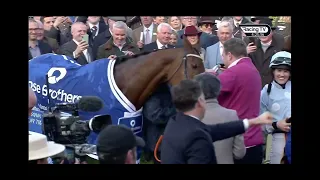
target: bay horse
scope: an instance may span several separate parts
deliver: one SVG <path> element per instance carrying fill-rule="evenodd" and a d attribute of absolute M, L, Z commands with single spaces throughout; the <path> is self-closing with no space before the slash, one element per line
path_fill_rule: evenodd
<path fill-rule="evenodd" d="M 134 133 L 138 136 L 142 136 L 143 119 L 142 114 L 142 108 L 147 99 L 156 89 L 161 83 L 167 83 L 173 86 L 178 84 L 182 79 L 191 79 L 196 75 L 205 71 L 204 64 L 199 52 L 191 45 L 187 39 L 184 39 L 184 46 L 181 48 L 177 48 L 161 50 L 149 53 L 142 53 L 129 57 L 120 57 L 115 60 L 104 59 L 98 60 L 83 66 L 76 63 L 72 58 L 53 54 L 42 55 L 29 61 L 29 83 L 36 94 L 38 100 L 37 107 L 33 110 L 33 114 L 38 118 L 35 122 L 35 118 L 29 120 L 30 130 L 36 132 L 40 131 L 42 122 L 42 114 L 38 110 L 50 105 L 47 98 L 51 95 L 53 104 L 70 101 L 74 101 L 76 97 L 91 96 L 96 96 L 102 99 L 103 103 L 103 108 L 97 112 L 87 112 L 79 111 L 80 119 L 90 119 L 98 115 L 110 115 L 113 124 L 124 125 L 131 128 Z M 90 144 L 96 144 L 97 134 L 92 131 L 86 140 Z M 46 86 L 46 74 L 51 79 Z M 60 71 L 60 75 L 52 75 L 55 71 Z M 142 150 L 138 148 L 138 160 Z M 49 94 L 46 90 L 50 83 Z"/>
<path fill-rule="evenodd" d="M 184 46 L 181 48 L 164 49 L 149 53 L 144 53 L 131 57 L 117 58 L 114 71 L 115 81 L 119 88 L 137 109 L 141 108 L 147 99 L 158 86 L 159 84 L 167 82 L 170 85 L 177 85 L 182 79 L 192 79 L 196 75 L 204 72 L 205 70 L 203 60 L 200 56 L 198 51 L 192 47 L 188 40 L 184 39 Z"/>

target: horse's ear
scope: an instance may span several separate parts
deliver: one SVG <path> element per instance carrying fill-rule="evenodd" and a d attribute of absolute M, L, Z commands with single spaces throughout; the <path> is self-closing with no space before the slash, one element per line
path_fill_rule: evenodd
<path fill-rule="evenodd" d="M 183 36 L 183 41 L 184 49 L 188 52 L 192 52 L 193 50 L 193 48 L 191 44 L 188 40 L 186 36 Z"/>

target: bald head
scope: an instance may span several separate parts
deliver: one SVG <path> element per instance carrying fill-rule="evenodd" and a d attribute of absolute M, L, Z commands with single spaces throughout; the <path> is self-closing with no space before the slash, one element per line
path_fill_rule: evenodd
<path fill-rule="evenodd" d="M 29 103 L 28 108 L 29 116 L 31 116 L 31 112 L 33 107 L 36 105 L 37 99 L 35 94 L 33 90 L 29 87 L 29 101 L 28 99 Z"/>
<path fill-rule="evenodd" d="M 84 23 L 80 22 L 74 22 L 76 23 L 72 24 L 71 29 L 71 33 L 73 37 L 73 39 L 79 42 L 81 41 L 83 36 L 87 33 L 87 27 Z"/>

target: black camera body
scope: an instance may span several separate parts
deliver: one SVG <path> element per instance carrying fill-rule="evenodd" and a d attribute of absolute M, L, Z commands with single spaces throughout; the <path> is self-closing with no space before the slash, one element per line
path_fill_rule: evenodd
<path fill-rule="evenodd" d="M 83 97 L 75 103 L 59 103 L 54 105 L 54 107 L 50 107 L 48 112 L 45 112 L 43 116 L 43 126 L 42 126 L 44 134 L 46 135 L 49 141 L 53 141 L 57 143 L 65 145 L 70 144 L 85 144 L 86 140 L 89 135 L 91 131 L 98 133 L 106 126 L 112 124 L 111 117 L 110 115 L 97 115 L 89 120 L 82 120 L 79 115 L 79 110 L 86 112 L 95 112 L 100 111 L 103 107 L 103 103 L 101 99 L 97 97 L 93 96 L 87 96 Z"/>
<path fill-rule="evenodd" d="M 44 133 L 47 137 L 49 141 L 53 141 L 57 143 L 66 145 L 67 144 L 82 144 L 86 143 L 86 140 L 87 136 L 91 133 L 90 129 L 86 127 L 87 123 L 87 121 L 85 121 L 81 120 L 79 116 L 74 116 L 74 115 L 63 112 L 58 111 L 54 111 L 54 112 L 45 113 L 43 116 L 43 131 Z M 81 124 L 85 127 L 80 128 L 82 127 L 77 126 L 78 128 L 79 129 L 75 128 L 75 124 Z"/>

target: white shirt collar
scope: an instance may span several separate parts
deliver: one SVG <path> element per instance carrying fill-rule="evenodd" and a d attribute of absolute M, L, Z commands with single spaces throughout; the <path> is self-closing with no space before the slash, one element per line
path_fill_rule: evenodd
<path fill-rule="evenodd" d="M 148 27 L 150 28 L 146 28 L 144 25 L 143 26 L 143 31 L 146 32 L 146 29 L 147 29 L 151 30 L 148 32 L 152 33 L 153 32 L 154 24 L 153 23 Z"/>
<path fill-rule="evenodd" d="M 197 117 L 192 115 L 186 115 L 189 116 L 198 120 L 201 120 Z"/>
<path fill-rule="evenodd" d="M 161 50 L 162 46 L 165 46 L 167 49 L 167 45 L 165 45 L 161 44 L 159 40 L 157 38 L 156 42 L 159 50 L 160 48 Z"/>
<path fill-rule="evenodd" d="M 111 35 L 113 35 L 112 31 L 109 27 L 109 31 Z"/>
<path fill-rule="evenodd" d="M 223 49 L 223 44 L 220 42 L 219 42 L 220 54 L 222 57 Z"/>
<path fill-rule="evenodd" d="M 237 23 L 241 24 L 241 23 L 243 19 L 243 18 L 239 21 L 238 21 L 234 19 L 234 24 L 236 27 Z"/>
<path fill-rule="evenodd" d="M 236 60 L 229 65 L 228 68 L 232 68 L 231 67 L 236 65 L 238 62 L 244 58 L 245 58 L 247 57 L 243 57 L 241 58 Z"/>
<path fill-rule="evenodd" d="M 223 44 L 219 41 L 219 47 L 222 48 L 223 48 Z"/>

